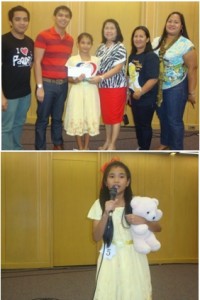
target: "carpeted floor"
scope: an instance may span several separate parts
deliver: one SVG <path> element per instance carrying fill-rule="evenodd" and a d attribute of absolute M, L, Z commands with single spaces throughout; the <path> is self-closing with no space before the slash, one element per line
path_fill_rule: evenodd
<path fill-rule="evenodd" d="M 60 268 L 41 270 L 2 271 L 1 296 L 3 300 L 92 300 L 95 283 L 95 278 L 96 266 L 89 266 L 87 267 L 78 267 Z M 198 264 L 169 264 L 167 265 L 151 265 L 150 267 L 152 280 L 153 294 L 153 300 L 198 300 Z M 132 300 L 130 299 L 122 299 L 125 300 Z M 113 300 L 117 299 L 109 299 Z"/>
<path fill-rule="evenodd" d="M 131 127 L 122 126 L 117 144 L 117 150 L 132 151 L 136 150 L 138 146 L 136 137 L 135 128 Z M 35 134 L 34 129 L 35 131 L 34 125 L 26 124 L 23 131 L 22 143 L 25 150 L 35 150 L 34 144 Z M 184 146 L 184 150 L 199 150 L 199 133 L 196 131 L 185 131 Z M 105 130 L 104 126 L 100 126 L 100 135 L 93 137 L 91 137 L 89 147 L 93 151 L 98 150 L 98 146 L 102 146 L 105 140 Z M 77 148 L 76 142 L 74 137 L 68 136 L 63 130 L 64 147 L 66 151 L 71 151 Z M 155 150 L 160 143 L 160 130 L 153 130 L 153 137 L 150 150 Z M 52 146 L 50 134 L 50 127 L 48 127 L 47 132 L 46 138 L 47 142 L 47 150 L 52 150 Z"/>

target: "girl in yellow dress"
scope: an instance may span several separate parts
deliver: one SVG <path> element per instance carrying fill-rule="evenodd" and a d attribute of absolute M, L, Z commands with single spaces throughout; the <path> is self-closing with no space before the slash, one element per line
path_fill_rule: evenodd
<path fill-rule="evenodd" d="M 119 161 L 115 161 L 108 164 L 104 172 L 99 198 L 92 206 L 87 217 L 93 220 L 93 239 L 97 242 L 103 238 L 104 233 L 110 213 L 112 211 L 112 219 L 114 228 L 114 232 L 112 242 L 109 248 L 103 245 L 99 255 L 97 267 L 96 286 L 93 300 L 152 300 L 152 291 L 150 273 L 148 261 L 146 255 L 137 253 L 134 249 L 130 229 L 130 224 L 142 224 L 146 223 L 151 231 L 160 231 L 160 225 L 156 222 L 148 222 L 143 218 L 133 215 L 131 210 L 130 203 L 133 197 L 131 186 L 131 175 L 127 166 Z M 110 190 L 114 185 L 117 190 L 116 200 L 110 200 Z"/>
<path fill-rule="evenodd" d="M 72 77 L 68 76 L 68 81 L 72 84 L 70 90 L 67 101 L 67 105 L 66 110 L 64 121 L 64 129 L 66 130 L 66 134 L 73 136 L 76 136 L 77 145 L 79 150 L 89 150 L 89 140 L 90 136 L 94 136 L 99 134 L 100 112 L 100 103 L 98 89 L 97 85 L 89 83 L 89 78 L 95 76 L 98 70 L 99 62 L 98 58 L 90 55 L 90 51 L 92 47 L 93 43 L 93 39 L 91 35 L 87 33 L 83 33 L 78 36 L 78 44 L 79 54 L 71 57 L 67 62 L 66 67 L 74 67 L 81 70 L 79 75 Z M 68 74 L 69 76 L 69 69 Z"/>

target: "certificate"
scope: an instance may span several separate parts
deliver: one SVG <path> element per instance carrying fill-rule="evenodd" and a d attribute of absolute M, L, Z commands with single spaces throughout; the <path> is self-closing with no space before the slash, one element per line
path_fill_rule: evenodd
<path fill-rule="evenodd" d="M 87 66 L 78 66 L 80 67 L 73 66 L 75 67 L 71 66 L 68 66 L 68 76 L 71 77 L 77 78 L 78 77 L 82 74 L 84 74 L 86 78 L 90 78 L 91 76 L 91 72 L 92 74 L 90 66 L 88 64 L 88 68 Z"/>

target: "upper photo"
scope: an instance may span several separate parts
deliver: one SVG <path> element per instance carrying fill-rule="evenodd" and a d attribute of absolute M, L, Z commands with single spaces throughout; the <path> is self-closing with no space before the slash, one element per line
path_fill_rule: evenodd
<path fill-rule="evenodd" d="M 127 2 L 70 1 L 66 2 L 33 1 L 13 2 L 1 2 L 2 34 L 1 44 L 2 54 L 2 104 L 1 139 L 0 146 L 2 151 L 184 151 L 199 151 L 199 89 L 198 85 L 199 51 L 199 2 L 151 2 L 147 1 Z"/>

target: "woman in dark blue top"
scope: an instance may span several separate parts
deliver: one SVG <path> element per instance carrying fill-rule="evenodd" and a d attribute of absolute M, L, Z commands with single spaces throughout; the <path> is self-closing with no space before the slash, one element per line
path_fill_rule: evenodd
<path fill-rule="evenodd" d="M 150 39 L 150 35 L 149 30 L 143 26 L 139 26 L 134 29 L 131 39 L 132 48 L 131 53 L 128 59 L 129 92 L 130 96 L 129 98 L 129 102 L 131 105 L 138 143 L 138 150 L 149 150 L 150 148 L 152 136 L 152 129 L 151 124 L 155 110 L 156 105 L 157 89 L 157 85 L 159 73 L 159 60 L 155 53 L 152 50 Z"/>

